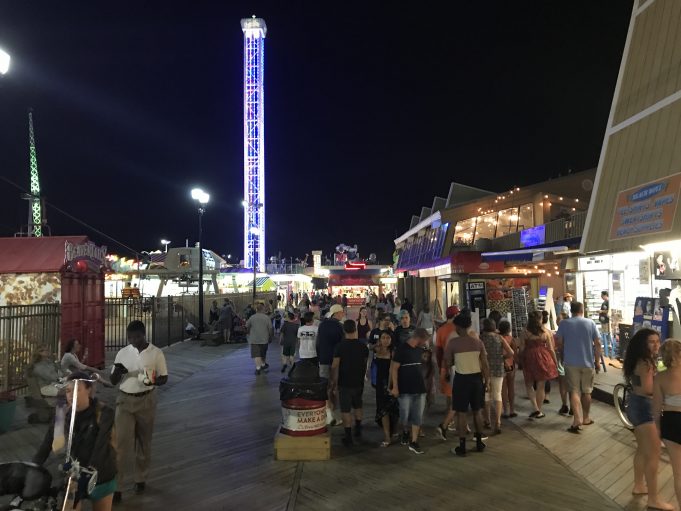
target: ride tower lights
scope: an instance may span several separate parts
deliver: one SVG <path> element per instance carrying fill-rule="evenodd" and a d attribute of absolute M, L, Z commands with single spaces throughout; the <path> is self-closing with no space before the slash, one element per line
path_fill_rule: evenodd
<path fill-rule="evenodd" d="M 245 267 L 265 271 L 265 182 L 264 131 L 264 44 L 267 29 L 264 19 L 253 17 L 240 20 L 244 38 L 244 227 L 243 231 L 244 241 L 244 257 Z"/>

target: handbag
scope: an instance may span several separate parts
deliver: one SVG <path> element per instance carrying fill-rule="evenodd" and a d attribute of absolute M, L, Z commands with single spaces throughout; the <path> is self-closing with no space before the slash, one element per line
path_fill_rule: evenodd
<path fill-rule="evenodd" d="M 373 359 L 371 364 L 370 371 L 370 378 L 371 384 L 374 388 L 376 386 L 377 378 L 377 365 L 375 361 L 375 359 Z"/>

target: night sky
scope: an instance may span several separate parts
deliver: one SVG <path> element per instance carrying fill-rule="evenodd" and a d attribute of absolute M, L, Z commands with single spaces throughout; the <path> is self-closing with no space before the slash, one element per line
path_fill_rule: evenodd
<path fill-rule="evenodd" d="M 503 1 L 442 3 L 412 2 L 398 8 L 396 2 L 265 2 L 165 1 L 71 2 L 2 0 L 0 4 L 0 46 L 13 56 L 11 73 L 0 79 L 0 175 L 29 188 L 27 109 L 33 106 L 42 189 L 48 201 L 137 250 L 155 250 L 164 236 L 179 245 L 197 240 L 197 214 L 188 191 L 197 184 L 213 196 L 203 224 L 205 247 L 242 258 L 243 131 L 241 18 L 254 14 L 266 20 L 265 100 L 267 255 L 301 256 L 317 248 L 329 254 L 338 243 L 358 244 L 361 257 L 373 252 L 388 263 L 394 239 L 408 228 L 411 215 L 432 204 L 434 195 L 446 196 L 451 181 L 498 191 L 543 180 L 570 170 L 584 170 L 597 164 L 631 12 L 632 1 L 511 2 Z M 27 207 L 18 190 L 0 180 L 0 236 L 10 236 L 26 221 Z M 126 251 L 52 210 L 47 211 L 53 234 L 86 234 L 118 254 Z"/>

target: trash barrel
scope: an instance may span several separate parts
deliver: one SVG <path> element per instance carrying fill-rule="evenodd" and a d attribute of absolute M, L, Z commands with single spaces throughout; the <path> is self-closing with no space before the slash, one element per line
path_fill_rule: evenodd
<path fill-rule="evenodd" d="M 282 379 L 280 383 L 280 398 L 282 402 L 282 419 L 280 429 L 280 433 L 291 436 L 313 436 L 325 433 L 327 429 L 326 424 L 326 404 L 328 383 L 326 379 L 319 377 L 317 364 L 302 360 L 295 363 L 288 376 Z"/>

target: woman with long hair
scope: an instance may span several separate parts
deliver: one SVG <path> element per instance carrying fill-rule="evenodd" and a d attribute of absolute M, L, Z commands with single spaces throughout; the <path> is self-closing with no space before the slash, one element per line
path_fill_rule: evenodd
<path fill-rule="evenodd" d="M 637 443 L 637 448 L 634 457 L 634 480 L 633 495 L 648 495 L 647 509 L 671 510 L 675 508 L 668 503 L 660 500 L 658 495 L 657 476 L 661 447 L 652 407 L 652 398 L 657 365 L 656 360 L 660 345 L 660 338 L 657 331 L 647 328 L 641 328 L 631 339 L 627 349 L 623 365 L 624 377 L 634 390 L 629 394 L 627 412 L 628 418 L 634 426 L 634 432 Z"/>
<path fill-rule="evenodd" d="M 499 334 L 506 342 L 512 350 L 513 355 L 504 357 L 504 369 L 505 373 L 503 381 L 502 392 L 502 402 L 504 411 L 503 418 L 513 418 L 518 416 L 515 410 L 515 380 L 519 349 L 516 341 L 511 334 L 511 325 L 509 321 L 502 319 L 498 325 L 498 330 Z"/>
<path fill-rule="evenodd" d="M 61 370 L 67 375 L 77 371 L 96 372 L 98 369 L 81 363 L 78 355 L 80 354 L 82 346 L 80 342 L 75 338 L 71 338 L 64 346 L 64 354 L 61 360 Z"/>
<path fill-rule="evenodd" d="M 507 356 L 513 356 L 513 351 L 503 338 L 497 332 L 496 324 L 489 318 L 485 318 L 482 323 L 482 332 L 480 337 L 484 345 L 486 350 L 490 376 L 489 390 L 486 392 L 485 403 L 485 426 L 489 428 L 494 420 L 494 434 L 501 434 L 502 396 L 502 389 L 504 378 L 504 361 Z"/>
<path fill-rule="evenodd" d="M 529 417 L 535 419 L 540 419 L 545 417 L 541 410 L 544 401 L 545 393 L 544 382 L 558 377 L 556 353 L 552 334 L 542 327 L 542 315 L 539 310 L 528 314 L 528 323 L 519 340 L 524 377 L 527 393 L 534 410 Z M 533 386 L 536 382 L 536 392 Z"/>
<path fill-rule="evenodd" d="M 357 322 L 357 327 L 358 339 L 366 343 L 368 339 L 370 333 L 372 329 L 372 322 L 369 320 L 368 315 L 367 307 L 363 306 L 359 310 L 359 316 Z"/>
<path fill-rule="evenodd" d="M 667 339 L 662 346 L 661 351 L 663 363 L 667 369 L 659 374 L 654 378 L 653 399 L 653 416 L 658 426 L 663 440 L 667 448 L 672 467 L 675 491 L 677 501 L 681 501 L 681 341 L 674 339 Z"/>

